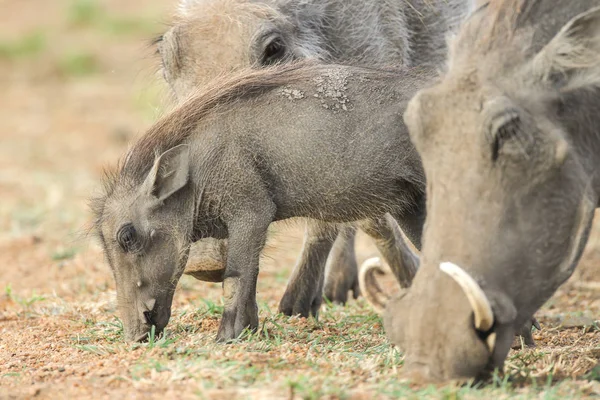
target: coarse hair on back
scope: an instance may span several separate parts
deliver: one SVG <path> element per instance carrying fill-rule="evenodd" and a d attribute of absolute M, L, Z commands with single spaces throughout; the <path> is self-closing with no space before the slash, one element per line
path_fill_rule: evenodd
<path fill-rule="evenodd" d="M 515 32 L 527 19 L 529 13 L 538 0 L 491 0 L 481 5 L 462 25 L 457 35 L 453 38 L 450 46 L 450 58 L 461 52 L 465 51 L 472 54 L 484 54 L 495 49 L 504 47 L 512 40 Z M 524 42 L 524 47 L 528 44 Z"/>
<path fill-rule="evenodd" d="M 255 97 L 277 88 L 316 77 L 318 73 L 336 66 L 319 64 L 310 60 L 306 60 L 258 69 L 245 69 L 236 74 L 226 75 L 214 80 L 211 84 L 192 94 L 180 105 L 159 120 L 143 135 L 133 142 L 125 156 L 118 164 L 116 168 L 105 172 L 103 182 L 103 190 L 99 196 L 91 200 L 90 207 L 94 215 L 95 226 L 99 228 L 104 211 L 106 200 L 113 195 L 117 186 L 123 185 L 130 190 L 140 184 L 159 155 L 183 142 L 196 131 L 198 124 L 206 118 L 228 110 L 237 102 Z M 375 76 L 395 76 L 398 70 L 389 70 L 370 68 L 361 68 L 365 74 L 371 74 Z"/>
<path fill-rule="evenodd" d="M 530 17 L 534 8 L 540 0 L 490 0 L 478 8 L 462 25 L 455 36 L 451 37 L 449 43 L 448 70 L 461 71 L 468 75 L 473 76 L 472 72 L 476 70 L 479 76 L 501 76 L 519 66 L 526 58 L 531 47 L 533 36 L 532 22 Z"/>

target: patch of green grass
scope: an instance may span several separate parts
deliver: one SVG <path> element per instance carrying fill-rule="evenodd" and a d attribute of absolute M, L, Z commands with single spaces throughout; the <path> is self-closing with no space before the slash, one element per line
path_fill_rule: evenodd
<path fill-rule="evenodd" d="M 314 377 L 305 375 L 299 375 L 287 380 L 286 384 L 289 388 L 290 398 L 298 398 L 309 400 L 317 400 L 324 397 L 344 400 L 349 397 L 347 390 L 336 382 L 334 375 L 315 382 Z"/>
<path fill-rule="evenodd" d="M 4 289 L 5 293 L 8 298 L 13 299 L 13 295 L 12 286 L 11 284 L 7 284 Z"/>
<path fill-rule="evenodd" d="M 144 34 L 145 35 L 152 35 L 156 33 L 157 29 L 157 24 L 152 20 L 141 18 L 132 18 L 108 16 L 99 24 L 98 28 L 104 32 L 115 36 Z"/>
<path fill-rule="evenodd" d="M 65 76 L 78 77 L 86 76 L 97 73 L 100 69 L 99 63 L 96 56 L 90 53 L 84 52 L 72 52 L 64 54 L 58 62 L 58 69 L 61 74 Z"/>
<path fill-rule="evenodd" d="M 224 311 L 224 307 L 208 299 L 202 299 L 204 306 L 198 310 L 199 313 L 198 318 L 207 317 L 221 317 Z"/>
<path fill-rule="evenodd" d="M 370 312 L 364 300 L 352 302 L 346 307 L 335 305 L 323 307 L 319 320 L 284 316 L 263 303 L 260 308 L 260 325 L 256 331 L 245 330 L 240 338 L 228 344 L 215 344 L 216 325 L 214 320 L 222 316 L 223 307 L 205 299 L 200 305 L 190 306 L 173 316 L 173 321 L 161 337 L 151 331 L 147 343 L 130 344 L 122 342 L 122 327 L 119 320 L 100 322 L 89 319 L 80 320 L 85 324 L 85 335 L 72 344 L 79 350 L 102 357 L 120 357 L 127 352 L 136 351 L 136 356 L 127 360 L 127 377 L 141 383 L 158 378 L 157 382 L 194 381 L 199 396 L 209 390 L 232 388 L 240 391 L 232 396 L 239 398 L 263 398 L 282 395 L 299 399 L 387 398 L 468 400 L 473 399 L 555 399 L 581 397 L 583 392 L 567 380 L 556 381 L 551 375 L 536 379 L 526 376 L 535 374 L 534 365 L 544 355 L 540 350 L 511 353 L 505 375 L 497 373 L 486 384 L 415 387 L 400 378 L 403 366 L 403 354 L 385 339 L 380 317 Z"/>
<path fill-rule="evenodd" d="M 36 56 L 43 52 L 47 47 L 46 35 L 40 31 L 36 31 L 25 35 L 18 39 L 11 41 L 0 41 L 0 59 L 9 59 L 9 60 Z"/>
<path fill-rule="evenodd" d="M 533 375 L 536 371 L 536 363 L 544 357 L 545 353 L 542 351 L 519 351 L 507 358 L 507 376 L 510 375 L 512 383 L 520 385 L 527 383 L 531 383 L 537 386 L 538 383 L 536 379 Z"/>
<path fill-rule="evenodd" d="M 80 26 L 90 26 L 104 18 L 105 14 L 103 9 L 96 0 L 73 0 L 69 5 L 67 10 L 68 20 L 71 25 Z"/>
<path fill-rule="evenodd" d="M 67 10 L 68 22 L 70 26 L 82 28 L 92 28 L 107 34 L 117 36 L 142 34 L 147 35 L 155 34 L 157 30 L 157 24 L 152 20 L 146 17 L 125 17 L 112 15 L 96 0 L 73 0 L 69 5 Z"/>
<path fill-rule="evenodd" d="M 236 398 L 348 399 L 353 398 L 397 399 L 436 399 L 460 400 L 483 399 L 516 400 L 583 398 L 596 393 L 586 380 L 555 379 L 551 376 L 524 381 L 513 371 L 531 367 L 541 355 L 538 351 L 525 351 L 511 354 L 510 365 L 504 374 L 496 374 L 485 384 L 416 387 L 401 379 L 403 355 L 385 339 L 380 317 L 370 312 L 362 299 L 345 307 L 336 306 L 324 307 L 319 321 L 287 317 L 271 311 L 269 307 L 261 306 L 259 328 L 256 332 L 246 331 L 240 339 L 230 344 L 215 344 L 216 325 L 202 323 L 205 318 L 215 319 L 221 308 L 213 303 L 185 306 L 184 311 L 174 315 L 170 326 L 161 337 L 151 334 L 148 343 L 130 344 L 122 341 L 120 320 L 105 320 L 101 313 L 91 318 L 80 316 L 73 319 L 81 324 L 83 336 L 71 340 L 71 346 L 88 357 L 116 362 L 123 366 L 120 373 L 125 381 L 133 380 L 145 387 L 159 389 L 193 381 L 193 388 L 182 389 L 184 394 L 212 397 L 218 396 L 221 390 L 232 390 L 226 395 Z M 22 378 L 15 377 L 3 381 L 9 383 Z M 590 374 L 585 379 L 594 380 L 598 376 Z M 24 380 L 27 376 L 27 372 L 18 371 Z M 173 327 L 185 324 L 185 331 Z"/>
<path fill-rule="evenodd" d="M 26 309 L 30 308 L 33 304 L 47 300 L 46 296 L 36 294 L 35 291 L 31 294 L 31 296 L 27 298 L 18 296 L 14 293 L 10 284 L 5 287 L 5 292 L 6 296 L 16 303 L 20 305 Z"/>
<path fill-rule="evenodd" d="M 156 339 L 156 326 L 152 324 L 150 332 L 148 334 L 148 347 L 149 349 L 153 349 L 155 345 Z"/>
<path fill-rule="evenodd" d="M 33 231 L 42 223 L 47 213 L 40 207 L 33 207 L 21 206 L 12 212 L 11 230 L 14 235 L 18 235 Z"/>
<path fill-rule="evenodd" d="M 123 343 L 123 325 L 120 319 L 116 317 L 111 321 L 98 321 L 87 319 L 84 320 L 86 329 L 83 336 L 79 336 L 73 339 L 76 343 L 96 341 L 100 340 L 111 343 Z"/>
<path fill-rule="evenodd" d="M 114 349 L 111 348 L 106 346 L 98 345 L 75 345 L 74 347 L 82 351 L 87 352 L 101 356 L 105 356 L 109 354 L 113 354 L 115 353 Z"/>
<path fill-rule="evenodd" d="M 60 249 L 51 254 L 51 259 L 54 261 L 62 261 L 72 259 L 76 255 L 78 250 L 75 248 L 69 248 L 65 249 Z"/>
<path fill-rule="evenodd" d="M 584 379 L 592 381 L 599 381 L 600 383 L 600 360 L 597 365 L 590 370 L 584 377 Z"/>

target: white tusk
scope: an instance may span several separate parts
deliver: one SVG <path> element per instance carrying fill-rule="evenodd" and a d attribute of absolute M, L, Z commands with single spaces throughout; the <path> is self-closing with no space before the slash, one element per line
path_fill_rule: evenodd
<path fill-rule="evenodd" d="M 493 352 L 495 346 L 496 340 L 496 334 L 497 333 L 493 332 L 486 338 L 486 343 L 490 352 Z"/>
<path fill-rule="evenodd" d="M 488 299 L 483 291 L 476 281 L 466 272 L 462 268 L 455 264 L 450 262 L 444 262 L 440 264 L 440 270 L 444 272 L 454 279 L 461 287 L 467 297 L 475 315 L 475 327 L 479 330 L 485 332 L 490 330 L 494 322 L 494 318 L 492 309 Z"/>
<path fill-rule="evenodd" d="M 151 311 L 153 310 L 156 303 L 156 299 L 150 299 L 145 302 L 144 303 L 145 308 L 146 306 L 147 311 Z"/>
<path fill-rule="evenodd" d="M 361 292 L 377 313 L 382 314 L 386 305 L 390 298 L 390 296 L 383 292 L 383 291 L 377 283 L 374 276 L 375 273 L 382 275 L 386 273 L 391 272 L 386 264 L 382 263 L 378 257 L 367 259 L 360 267 L 359 270 L 359 285 Z"/>

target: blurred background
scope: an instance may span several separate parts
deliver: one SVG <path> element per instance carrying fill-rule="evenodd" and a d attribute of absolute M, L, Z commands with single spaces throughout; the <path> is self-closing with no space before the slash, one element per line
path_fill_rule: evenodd
<path fill-rule="evenodd" d="M 167 0 L 157 1 L 129 0 L 0 0 L 0 172 L 0 286 L 12 285 L 13 290 L 47 285 L 50 279 L 60 277 L 64 284 L 71 272 L 65 262 L 72 260 L 91 244 L 85 237 L 89 219 L 86 200 L 99 186 L 102 169 L 116 162 L 133 136 L 143 132 L 161 113 L 169 103 L 161 100 L 169 97 L 158 74 L 159 60 L 151 43 L 153 38 L 164 31 L 175 2 Z M 89 286 L 106 282 L 86 282 Z M 96 268 L 95 262 L 85 268 Z"/>

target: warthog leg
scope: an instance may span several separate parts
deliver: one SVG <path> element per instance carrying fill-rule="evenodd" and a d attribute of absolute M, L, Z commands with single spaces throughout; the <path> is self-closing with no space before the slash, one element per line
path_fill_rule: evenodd
<path fill-rule="evenodd" d="M 535 341 L 532 334 L 532 327 L 534 327 L 538 330 L 541 330 L 541 326 L 535 317 L 532 317 L 532 319 L 525 323 L 524 326 L 520 329 L 511 346 L 514 349 L 520 349 L 524 346 L 527 347 L 532 348 L 536 347 Z"/>
<path fill-rule="evenodd" d="M 345 304 L 348 299 L 348 292 L 352 291 L 354 300 L 360 295 L 360 291 L 358 281 L 358 269 L 355 252 L 355 246 L 356 227 L 348 226 L 341 229 L 331 251 L 327 262 L 325 274 L 325 283 L 324 296 L 331 302 Z"/>
<path fill-rule="evenodd" d="M 287 316 L 298 315 L 305 317 L 312 315 L 317 317 L 322 301 L 322 293 L 324 278 L 324 267 L 339 229 L 337 225 L 310 220 L 307 224 L 302 252 L 295 267 L 278 310 Z"/>
<path fill-rule="evenodd" d="M 229 236 L 228 241 L 227 264 L 224 276 L 223 286 L 225 303 L 223 315 L 216 339 L 220 342 L 225 342 L 237 338 L 245 328 L 256 329 L 258 325 L 258 309 L 256 301 L 256 291 L 259 268 L 259 258 L 266 241 L 268 227 L 273 219 L 274 207 L 271 214 L 268 209 L 258 213 L 249 211 L 233 219 L 228 225 Z M 262 204 L 268 203 L 262 200 Z"/>

